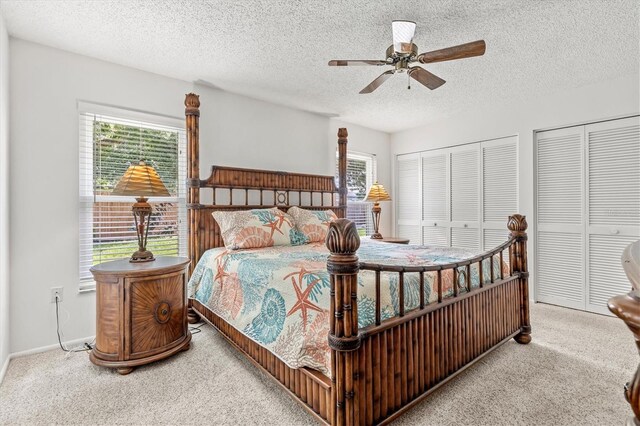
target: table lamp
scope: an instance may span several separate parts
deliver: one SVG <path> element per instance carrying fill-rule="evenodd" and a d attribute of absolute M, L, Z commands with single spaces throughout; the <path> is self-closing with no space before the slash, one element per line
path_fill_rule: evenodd
<path fill-rule="evenodd" d="M 112 195 L 134 196 L 137 199 L 132 208 L 137 234 L 138 246 L 138 250 L 131 255 L 130 262 L 144 262 L 156 260 L 151 252 L 146 249 L 147 239 L 149 228 L 149 220 L 152 213 L 152 207 L 147 201 L 149 197 L 171 196 L 169 192 L 163 183 L 155 169 L 141 160 L 138 164 L 130 165 L 113 190 Z"/>
<path fill-rule="evenodd" d="M 381 209 L 379 203 L 381 201 L 392 201 L 389 195 L 383 186 L 376 181 L 369 189 L 367 195 L 363 201 L 368 202 L 373 202 L 372 211 L 374 231 L 370 238 L 375 239 L 381 239 L 383 238 L 379 231 L 380 215 Z"/>

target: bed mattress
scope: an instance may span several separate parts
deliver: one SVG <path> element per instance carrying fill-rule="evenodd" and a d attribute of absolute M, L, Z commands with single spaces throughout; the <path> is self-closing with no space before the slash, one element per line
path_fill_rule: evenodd
<path fill-rule="evenodd" d="M 292 368 L 310 367 L 330 376 L 330 350 L 328 344 L 330 296 L 330 278 L 325 266 L 329 253 L 323 243 L 295 246 L 283 246 L 244 250 L 212 249 L 205 252 L 196 266 L 189 282 L 189 297 L 196 299 L 243 334 L 267 349 Z M 357 254 L 361 262 L 379 263 L 389 265 L 424 265 L 445 264 L 476 256 L 479 252 L 443 247 L 401 245 L 373 242 L 363 239 Z M 375 272 L 361 270 L 358 280 L 358 316 L 360 329 L 375 323 Z M 398 273 L 383 273 L 381 275 L 381 320 L 397 316 L 399 311 Z M 419 277 L 417 273 L 406 273 L 404 280 L 405 313 L 419 307 L 420 299 Z M 438 297 L 435 285 L 435 273 L 425 273 L 424 303 L 437 302 Z M 453 295 L 453 273 L 449 270 L 442 273 L 443 298 Z M 477 287 L 479 283 L 478 271 L 475 264 L 471 271 L 471 287 Z M 488 282 L 491 276 L 488 258 L 483 266 L 484 281 Z M 496 256 L 494 263 L 494 276 L 499 276 L 500 261 Z"/>

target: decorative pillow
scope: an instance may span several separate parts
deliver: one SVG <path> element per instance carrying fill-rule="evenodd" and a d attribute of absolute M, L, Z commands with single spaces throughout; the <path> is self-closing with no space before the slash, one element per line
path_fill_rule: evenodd
<path fill-rule="evenodd" d="M 292 245 L 296 245 L 314 242 L 324 242 L 329 227 L 329 223 L 337 219 L 336 214 L 331 210 L 319 211 L 303 209 L 295 206 L 290 208 L 287 212 L 294 219 L 295 227 L 295 231 L 292 235 Z M 296 238 L 294 239 L 293 234 Z"/>
<path fill-rule="evenodd" d="M 286 245 L 291 245 L 291 235 L 293 228 L 293 219 L 288 214 L 281 211 L 277 208 L 259 209 L 240 211 L 218 211 L 211 213 L 219 226 L 224 243 L 226 248 L 234 250 L 239 249 L 257 248 Z"/>

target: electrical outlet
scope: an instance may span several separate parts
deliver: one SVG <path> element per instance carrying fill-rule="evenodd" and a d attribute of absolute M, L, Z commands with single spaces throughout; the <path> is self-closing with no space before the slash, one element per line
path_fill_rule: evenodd
<path fill-rule="evenodd" d="M 51 298 L 50 302 L 55 304 L 56 300 L 56 296 L 58 296 L 58 302 L 62 302 L 63 298 L 63 287 L 52 287 L 51 290 Z"/>

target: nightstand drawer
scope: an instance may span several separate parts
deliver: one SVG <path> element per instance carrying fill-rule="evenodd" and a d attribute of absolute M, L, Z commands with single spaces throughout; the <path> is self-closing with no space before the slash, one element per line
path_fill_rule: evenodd
<path fill-rule="evenodd" d="M 133 279 L 127 280 L 129 297 L 128 302 L 130 332 L 129 355 L 131 359 L 150 356 L 168 349 L 178 341 L 185 333 L 186 326 L 183 320 L 186 316 L 186 307 L 183 281 L 187 278 L 183 272 L 147 279 Z"/>

